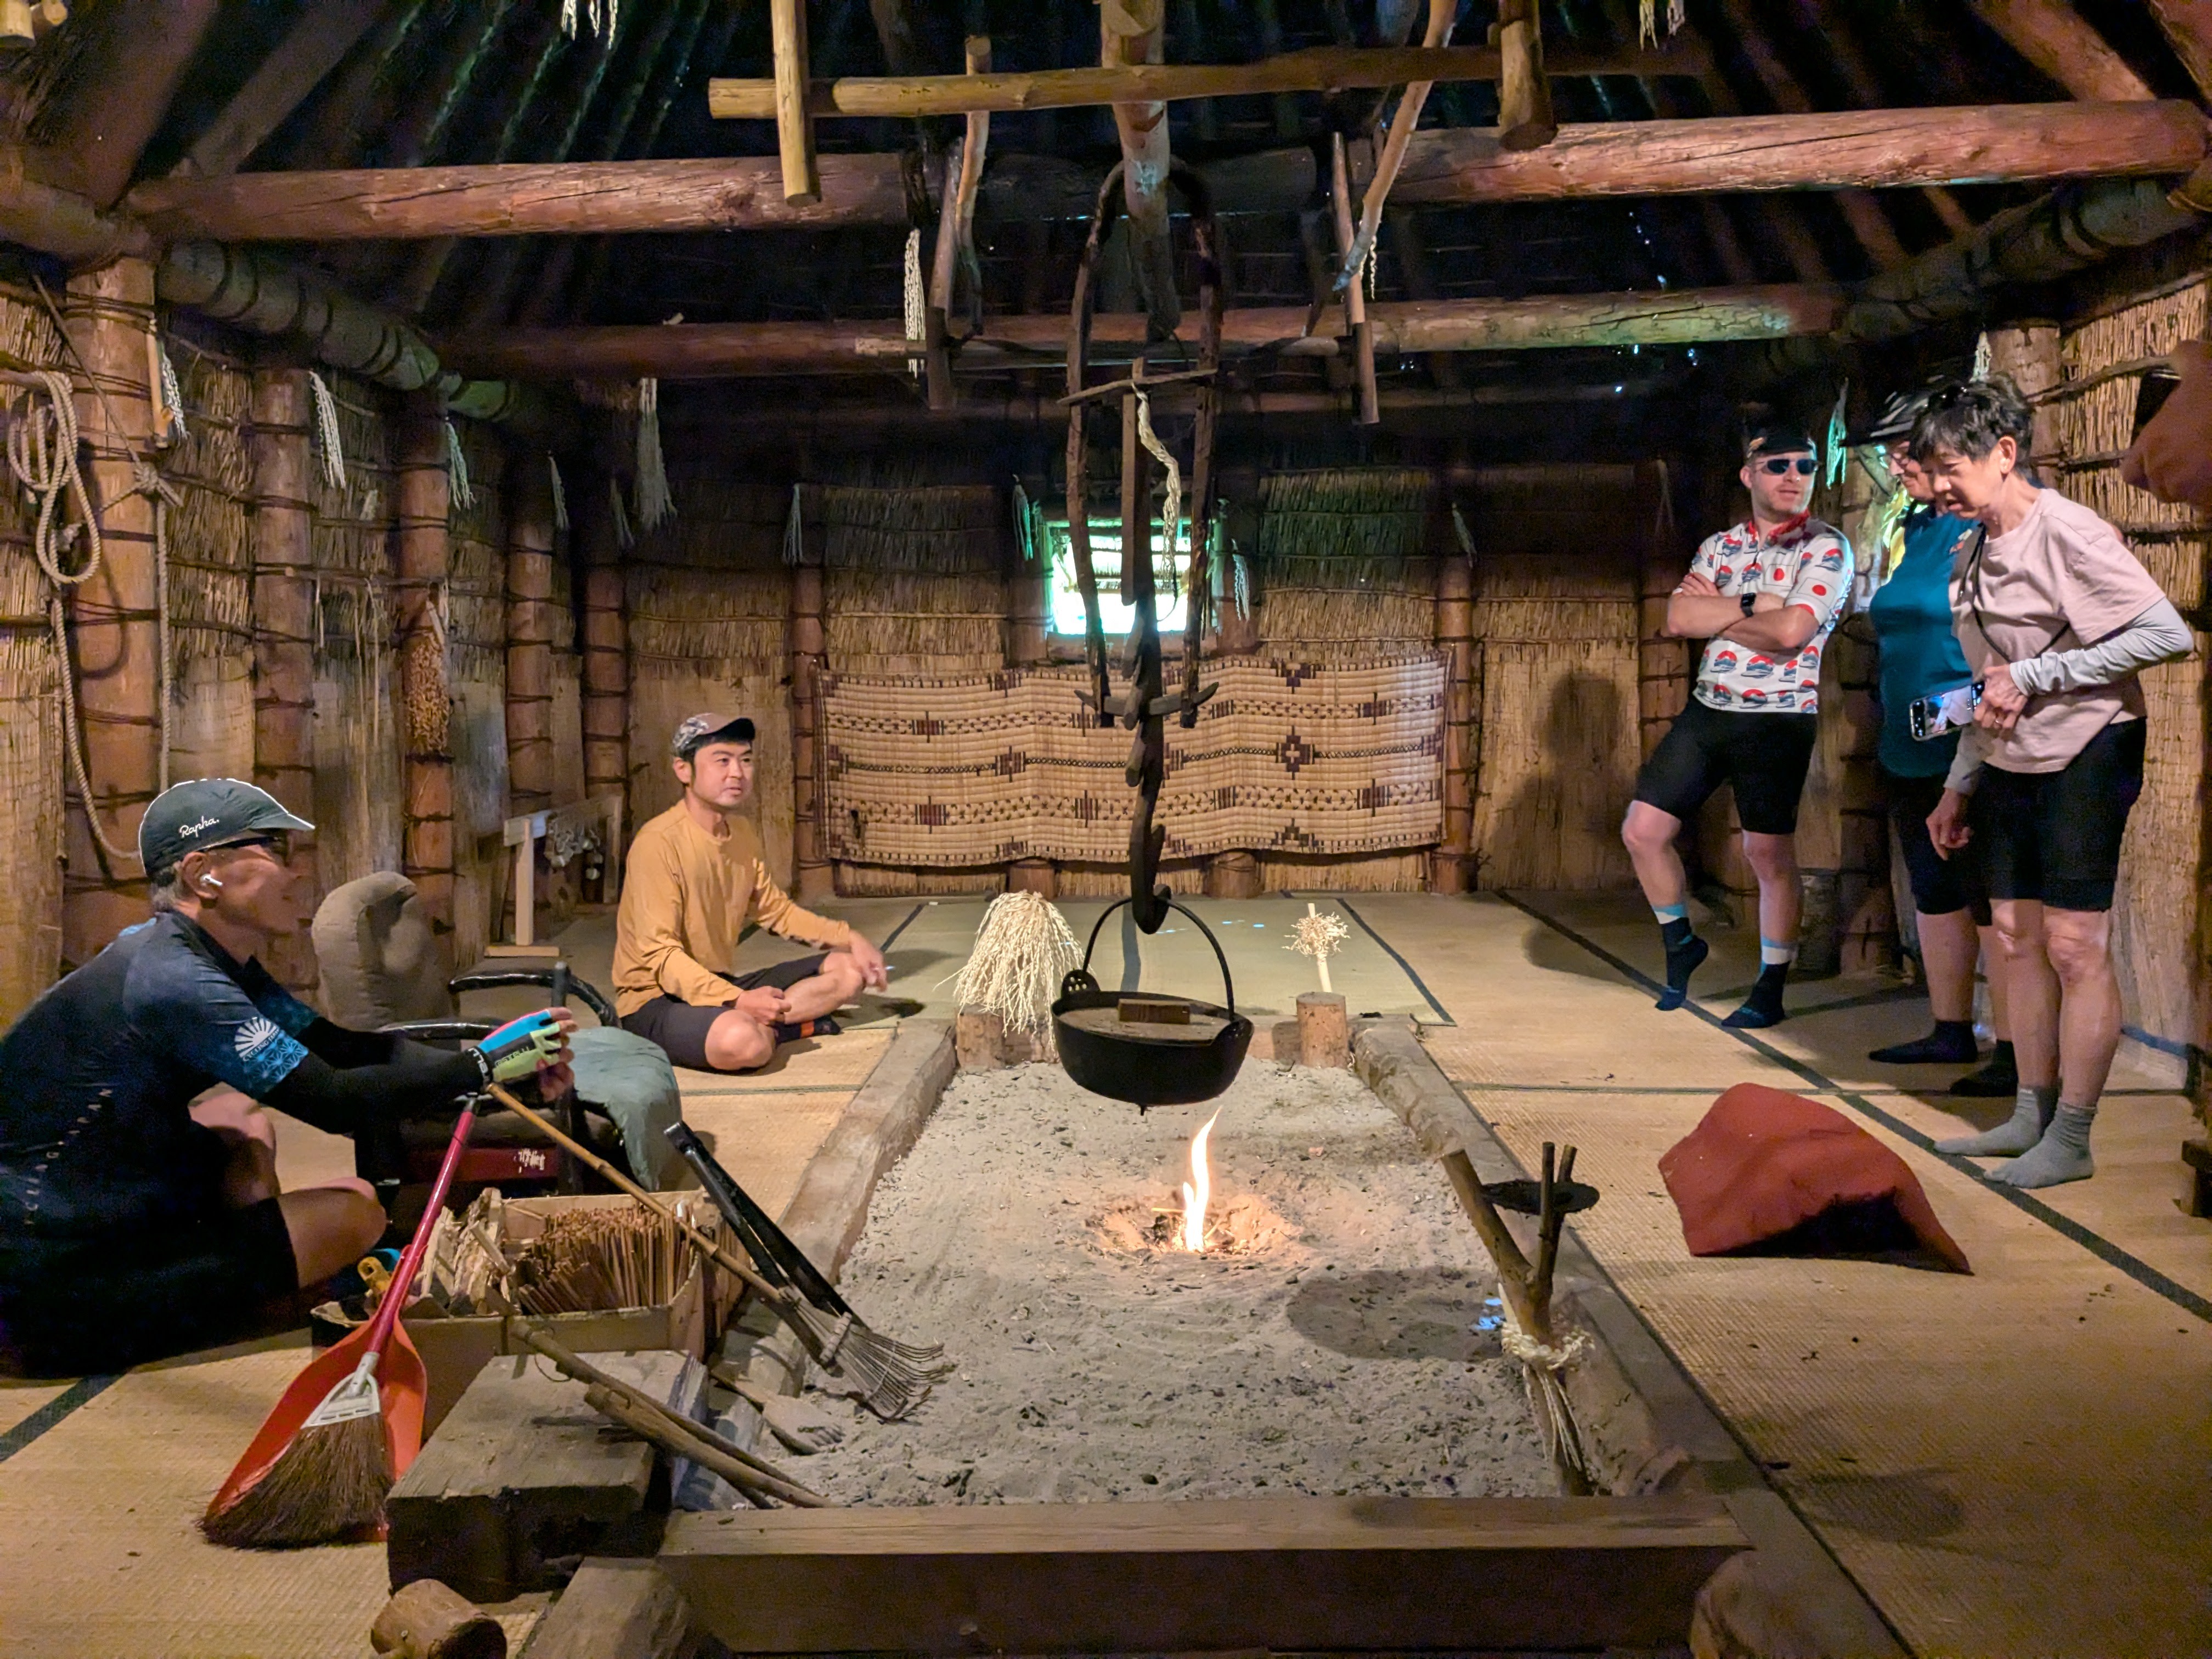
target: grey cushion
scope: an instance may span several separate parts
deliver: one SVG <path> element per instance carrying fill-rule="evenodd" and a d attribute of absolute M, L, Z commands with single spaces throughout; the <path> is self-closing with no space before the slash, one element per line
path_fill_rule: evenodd
<path fill-rule="evenodd" d="M 403 1022 L 450 1018 L 453 1012 L 428 918 L 411 881 L 395 872 L 368 875 L 336 888 L 319 905 L 311 928 L 320 971 L 321 999 L 325 1014 L 334 1024 L 355 1030 L 374 1030 Z"/>
<path fill-rule="evenodd" d="M 698 1186 L 696 1176 L 666 1139 L 665 1128 L 681 1119 L 681 1097 L 673 1067 L 658 1044 L 617 1027 L 579 1027 L 572 1039 L 573 1066 L 578 1097 L 602 1113 L 619 1128 L 633 1177 L 647 1188 L 660 1190 Z"/>

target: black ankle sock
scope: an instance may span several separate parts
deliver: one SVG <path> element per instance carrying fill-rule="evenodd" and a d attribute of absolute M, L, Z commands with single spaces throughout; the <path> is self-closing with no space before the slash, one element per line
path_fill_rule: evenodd
<path fill-rule="evenodd" d="M 1723 1026 L 1738 1029 L 1759 1029 L 1778 1024 L 1788 1017 L 1783 1005 L 1783 994 L 1790 964 L 1781 963 L 1764 964 L 1752 990 L 1741 1007 L 1723 1020 Z"/>
<path fill-rule="evenodd" d="M 1686 917 L 1670 920 L 1661 924 L 1662 939 L 1666 951 L 1666 988 L 1655 1005 L 1662 1011 L 1680 1008 L 1686 1000 L 1690 977 L 1709 953 L 1709 945 L 1696 936 Z"/>
<path fill-rule="evenodd" d="M 1871 1052 L 1869 1059 L 1881 1064 L 1969 1064 L 1978 1057 L 1978 1048 L 1971 1020 L 1937 1020 L 1930 1035 L 1911 1042 L 1892 1045 Z"/>
<path fill-rule="evenodd" d="M 2002 1098 L 2013 1097 L 2018 1087 L 2017 1065 L 2011 1041 L 1998 1039 L 1989 1060 L 1978 1069 L 1954 1081 L 1949 1091 L 1952 1094 L 1972 1097 Z"/>

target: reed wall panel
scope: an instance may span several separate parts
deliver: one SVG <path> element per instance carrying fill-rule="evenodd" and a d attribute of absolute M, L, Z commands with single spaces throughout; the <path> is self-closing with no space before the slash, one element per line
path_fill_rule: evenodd
<path fill-rule="evenodd" d="M 187 434 L 167 449 L 157 464 L 180 497 L 167 517 L 172 669 L 170 779 L 207 775 L 252 778 L 254 757 L 252 588 L 253 550 L 249 528 L 252 476 L 248 445 L 252 388 L 250 372 L 240 363 L 173 337 L 167 343 L 179 377 Z"/>
<path fill-rule="evenodd" d="M 2118 464 L 2131 441 L 2135 405 L 2145 368 L 2179 344 L 2208 331 L 2208 283 L 2200 279 L 2067 329 L 2059 344 L 2063 379 L 2047 395 L 2061 456 L 2052 483 L 2116 525 L 2160 586 L 2199 630 L 2195 657 L 2150 671 L 2142 678 L 2149 726 L 2144 786 L 2130 817 L 2113 911 L 2113 947 L 2127 1024 L 2165 1043 L 2206 1046 L 2207 928 L 2212 902 L 2206 888 L 2206 842 L 2203 812 L 2207 726 L 2206 568 L 2212 528 L 2193 507 L 2164 503 L 2121 481 Z"/>

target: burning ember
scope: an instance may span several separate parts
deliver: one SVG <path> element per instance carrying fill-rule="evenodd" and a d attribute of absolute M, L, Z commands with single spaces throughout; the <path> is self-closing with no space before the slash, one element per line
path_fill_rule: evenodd
<path fill-rule="evenodd" d="M 1267 1250 L 1298 1233 L 1264 1200 L 1255 1194 L 1237 1195 L 1216 1203 L 1209 1151 L 1210 1135 L 1220 1115 L 1218 1110 L 1194 1134 L 1188 1153 L 1188 1178 L 1180 1184 L 1180 1204 L 1170 1194 L 1117 1203 L 1089 1223 L 1093 1237 L 1111 1253 L 1218 1256 L 1246 1255 Z"/>
<path fill-rule="evenodd" d="M 1218 1109 L 1193 1139 L 1189 1157 L 1191 1178 L 1181 1187 L 1183 1206 L 1182 1234 L 1182 1249 L 1194 1254 L 1205 1250 L 1208 1230 L 1207 1217 L 1212 1187 L 1207 1147 L 1211 1132 L 1220 1114 Z"/>

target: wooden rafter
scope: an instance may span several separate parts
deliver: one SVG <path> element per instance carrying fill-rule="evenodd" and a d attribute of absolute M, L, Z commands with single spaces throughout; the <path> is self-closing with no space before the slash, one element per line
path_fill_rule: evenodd
<path fill-rule="evenodd" d="M 2212 0 L 2148 0 L 2149 7 L 2171 45 L 2203 96 L 2212 100 Z"/>
<path fill-rule="evenodd" d="M 315 0 L 192 145 L 174 169 L 181 176 L 217 176 L 235 172 L 342 61 L 386 9 L 386 0 Z"/>
<path fill-rule="evenodd" d="M 1808 285 L 1376 304 L 1367 309 L 1376 349 L 1389 354 L 1692 343 L 1824 333 L 1834 325 L 1844 302 L 1838 290 Z M 775 322 L 502 331 L 449 343 L 449 352 L 473 373 L 532 377 L 711 379 L 851 373 L 901 373 L 910 348 L 897 323 Z M 1224 316 L 1224 350 L 1242 353 L 1272 349 L 1297 356 L 1332 355 L 1346 325 L 1334 309 L 1323 316 L 1321 338 L 1302 338 L 1307 313 L 1295 307 L 1230 309 Z M 1068 325 L 1065 317 L 994 316 L 990 336 L 962 349 L 962 365 L 1048 364 L 1065 356 Z M 1114 313 L 1096 317 L 1091 340 L 1100 355 L 1138 349 L 1146 337 L 1143 315 Z"/>
<path fill-rule="evenodd" d="M 1233 96 L 1385 88 L 1419 79 L 1436 82 L 1498 80 L 1502 52 L 1492 47 L 1328 47 L 1285 53 L 1249 64 L 1141 64 L 988 75 L 845 78 L 811 83 L 806 108 L 814 118 L 905 118 L 1082 107 L 1128 101 L 1176 101 Z M 1686 46 L 1660 52 L 1553 54 L 1544 65 L 1550 76 L 1696 75 L 1702 60 Z M 724 78 L 708 82 L 709 111 L 720 118 L 774 118 L 775 82 Z"/>
<path fill-rule="evenodd" d="M 218 0 L 169 0 L 161 5 L 131 9 L 129 19 L 110 18 L 80 68 L 61 108 L 49 149 L 32 155 L 32 175 L 46 184 L 75 191 L 104 210 L 122 197 L 219 9 Z"/>
<path fill-rule="evenodd" d="M 1551 142 L 1556 131 L 1539 20 L 1539 0 L 1502 0 L 1498 26 L 1501 64 L 1499 82 L 1500 141 L 1509 149 L 1534 149 Z"/>
<path fill-rule="evenodd" d="M 809 78 L 809 58 L 805 0 L 769 0 L 775 77 L 772 85 L 784 199 L 793 206 L 808 206 L 821 200 L 821 190 L 811 116 L 805 105 Z"/>
<path fill-rule="evenodd" d="M 1133 264 L 1156 338 L 1172 335 L 1181 319 L 1172 250 L 1169 239 L 1167 187 L 1172 157 L 1166 104 L 1159 100 L 1117 100 L 1110 105 L 1122 155 L 1121 177 Z M 1100 63 L 1103 68 L 1161 64 L 1166 38 L 1163 0 L 1102 0 Z"/>
<path fill-rule="evenodd" d="M 1902 110 L 1569 125 L 1541 151 L 1504 152 L 1492 131 L 1452 128 L 1414 134 L 1394 199 L 1405 204 L 1447 204 L 1629 196 L 1862 188 L 2189 173 L 2205 158 L 2206 118 L 2187 101 L 2163 100 Z M 444 235 L 581 234 L 908 222 L 897 156 L 822 156 L 823 201 L 800 209 L 782 202 L 776 163 L 742 158 L 238 174 L 221 180 L 152 180 L 132 190 L 125 205 L 159 234 L 228 240 L 416 239 Z M 1025 217 L 1019 198 L 990 204 L 1000 218 Z M 1261 170 L 1266 156 L 1239 162 L 1245 175 Z"/>
<path fill-rule="evenodd" d="M 2021 56 L 2077 99 L 2111 101 L 2150 99 L 2154 94 L 2148 86 L 2067 0 L 1968 0 L 1973 12 Z"/>

